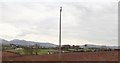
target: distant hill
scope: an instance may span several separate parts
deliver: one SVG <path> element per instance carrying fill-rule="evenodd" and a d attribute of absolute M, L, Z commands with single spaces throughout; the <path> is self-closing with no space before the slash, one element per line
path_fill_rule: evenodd
<path fill-rule="evenodd" d="M 7 45 L 13 44 L 17 45 L 26 46 L 31 46 L 36 44 L 41 47 L 45 47 L 48 48 L 52 47 L 56 47 L 59 46 L 48 42 L 44 43 L 45 42 L 39 42 L 29 41 L 16 39 L 9 41 L 8 41 L 4 39 L 0 39 L 0 44 Z M 119 47 L 117 46 L 113 46 L 99 45 L 90 44 L 86 44 L 84 45 L 80 45 L 81 48 L 105 48 L 118 49 L 119 48 L 120 50 L 120 45 Z M 88 46 L 85 46 L 86 45 Z"/>
<path fill-rule="evenodd" d="M 0 44 L 6 45 L 10 45 L 10 42 L 4 39 L 0 39 Z"/>
<path fill-rule="evenodd" d="M 100 45 L 96 45 L 90 44 L 86 44 L 84 45 L 80 45 L 81 48 L 107 48 L 108 49 L 109 48 L 114 49 L 118 49 L 118 46 L 112 46 Z M 85 45 L 86 45 L 86 46 L 85 47 Z M 119 45 L 119 47 L 120 47 L 120 46 Z"/>
<path fill-rule="evenodd" d="M 0 39 L 0 43 L 4 44 L 2 45 L 7 45 L 12 44 L 24 46 L 31 46 L 36 44 L 41 47 L 46 47 L 47 48 L 52 47 L 56 47 L 57 45 L 51 43 L 45 42 L 47 43 L 39 42 L 29 41 L 16 39 L 9 41 L 8 41 L 4 39 Z"/>

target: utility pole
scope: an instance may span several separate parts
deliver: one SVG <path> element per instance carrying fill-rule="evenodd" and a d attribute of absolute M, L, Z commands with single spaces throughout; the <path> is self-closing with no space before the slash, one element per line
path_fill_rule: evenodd
<path fill-rule="evenodd" d="M 60 7 L 60 16 L 59 29 L 59 60 L 61 60 L 61 17 L 62 7 Z"/>

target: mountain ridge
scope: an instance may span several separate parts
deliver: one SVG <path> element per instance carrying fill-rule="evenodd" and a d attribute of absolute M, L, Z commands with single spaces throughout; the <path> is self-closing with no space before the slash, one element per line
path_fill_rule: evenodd
<path fill-rule="evenodd" d="M 4 39 L 0 39 L 0 44 L 7 45 L 13 44 L 17 45 L 26 46 L 32 46 L 36 44 L 41 47 L 47 47 L 45 48 L 53 47 L 57 47 L 57 45 L 47 42 L 46 43 L 42 42 L 37 42 L 24 40 L 16 39 L 14 39 L 10 41 L 8 41 Z"/>
<path fill-rule="evenodd" d="M 4 39 L 1 39 L 0 37 L 0 44 L 8 45 L 12 44 L 26 46 L 32 46 L 36 44 L 41 47 L 46 47 L 47 48 L 54 47 L 58 47 L 58 45 L 47 42 L 46 43 L 42 42 L 28 41 L 26 40 L 14 39 L 10 41 L 8 41 Z M 99 45 L 90 44 L 87 44 L 83 45 L 78 45 L 82 48 L 107 48 L 116 49 L 120 49 L 120 46 L 113 46 Z M 85 46 L 86 45 L 88 46 Z"/>

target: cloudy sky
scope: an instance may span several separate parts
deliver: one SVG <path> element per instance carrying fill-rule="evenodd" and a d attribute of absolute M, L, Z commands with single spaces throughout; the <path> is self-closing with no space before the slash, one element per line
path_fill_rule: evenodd
<path fill-rule="evenodd" d="M 91 44 L 118 45 L 118 0 L 102 0 L 94 1 L 96 0 L 91 0 L 91 2 L 87 0 L 86 1 L 80 0 L 79 1 L 77 0 L 76 1 L 72 0 L 60 0 L 62 1 L 54 0 L 50 1 L 48 0 L 44 1 L 40 0 L 30 0 L 22 1 L 24 0 L 17 1 L 19 0 L 1 0 L 0 5 L 0 38 L 7 39 L 5 40 L 22 39 L 31 41 L 44 42 L 49 42 L 54 44 L 58 44 L 59 18 L 59 7 L 61 6 L 63 7 L 62 16 L 62 44 L 73 44 L 78 45 L 87 44 Z"/>

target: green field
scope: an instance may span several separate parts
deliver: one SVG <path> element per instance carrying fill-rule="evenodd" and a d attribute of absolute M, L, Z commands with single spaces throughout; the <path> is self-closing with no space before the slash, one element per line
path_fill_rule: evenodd
<path fill-rule="evenodd" d="M 23 50 L 19 50 L 11 49 L 12 50 L 7 50 L 5 51 L 10 52 L 22 55 L 26 55 L 26 50 L 22 49 Z M 41 55 L 48 54 L 48 52 L 49 50 L 53 50 L 55 49 L 38 49 L 37 51 L 37 55 Z M 34 56 L 36 54 L 36 50 L 33 50 L 32 53 Z M 30 52 L 29 53 L 30 55 Z"/>

